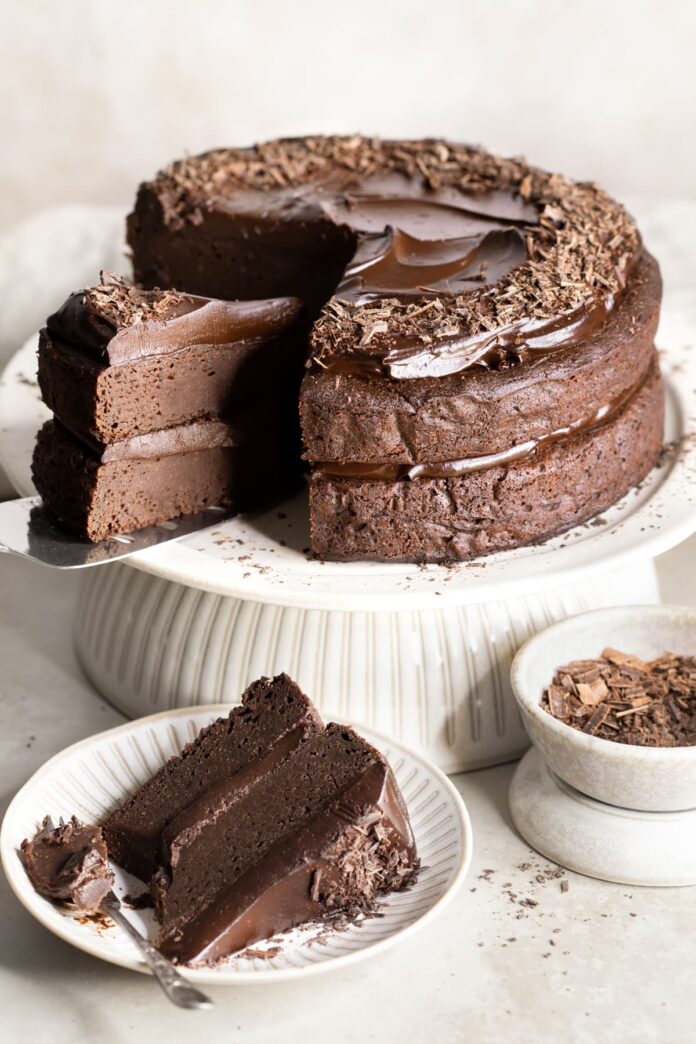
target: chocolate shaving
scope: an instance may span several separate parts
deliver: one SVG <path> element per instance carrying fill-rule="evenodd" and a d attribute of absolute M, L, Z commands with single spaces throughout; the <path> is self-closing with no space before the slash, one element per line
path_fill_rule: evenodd
<path fill-rule="evenodd" d="M 583 732 L 616 742 L 655 747 L 696 746 L 696 658 L 668 653 L 649 663 L 633 655 L 607 647 L 596 661 L 575 661 L 557 669 L 552 682 L 545 690 L 540 704 L 554 717 Z"/>
<path fill-rule="evenodd" d="M 108 323 L 116 331 L 142 322 L 161 320 L 171 317 L 180 305 L 190 299 L 187 295 L 171 290 L 141 290 L 124 277 L 114 273 L 103 271 L 100 274 L 100 283 L 83 291 L 83 293 L 98 315 Z"/>

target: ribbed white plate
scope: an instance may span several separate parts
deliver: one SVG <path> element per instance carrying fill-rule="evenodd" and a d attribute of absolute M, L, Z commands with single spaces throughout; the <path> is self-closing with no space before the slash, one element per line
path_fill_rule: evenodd
<path fill-rule="evenodd" d="M 691 330 L 678 313 L 670 318 L 670 352 L 661 359 L 666 386 L 665 439 L 675 448 L 644 482 L 597 519 L 539 545 L 515 549 L 451 567 L 363 562 L 347 563 L 317 562 L 308 553 L 310 543 L 306 491 L 268 512 L 230 520 L 203 532 L 141 552 L 129 558 L 129 564 L 161 578 L 219 594 L 294 608 L 368 612 L 433 609 L 525 596 L 642 562 L 671 548 L 696 531 L 693 480 L 696 473 L 696 354 L 685 347 Z M 12 358 L 0 379 L 0 461 L 20 494 L 33 495 L 29 464 L 37 430 L 50 414 L 39 398 L 36 382 L 36 336 Z"/>
<path fill-rule="evenodd" d="M 176 753 L 210 721 L 229 711 L 229 706 L 220 704 L 156 714 L 94 736 L 66 749 L 47 762 L 16 795 L 5 816 L 0 835 L 1 861 L 13 891 L 33 916 L 56 935 L 86 952 L 120 966 L 147 973 L 147 968 L 130 942 L 115 926 L 93 919 L 81 918 L 35 893 L 17 853 L 22 839 L 33 834 L 47 813 L 55 819 L 75 814 L 85 822 L 95 822 L 148 778 L 166 759 Z M 361 924 L 328 933 L 315 928 L 300 928 L 254 947 L 262 950 L 279 944 L 281 953 L 267 958 L 233 957 L 212 969 L 187 969 L 187 977 L 199 983 L 241 985 L 283 980 L 344 966 L 378 953 L 425 925 L 442 910 L 461 885 L 469 867 L 472 851 L 472 833 L 469 817 L 461 797 L 445 775 L 421 757 L 379 733 L 360 726 L 360 733 L 387 756 L 406 800 L 423 869 L 413 889 L 383 899 L 380 917 L 366 918 Z M 117 870 L 116 892 L 138 894 L 144 889 L 142 883 Z M 156 927 L 150 911 L 125 911 L 152 938 Z"/>

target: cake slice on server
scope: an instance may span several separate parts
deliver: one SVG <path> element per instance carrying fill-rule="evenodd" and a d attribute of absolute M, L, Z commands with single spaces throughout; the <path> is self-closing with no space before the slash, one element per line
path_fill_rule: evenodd
<path fill-rule="evenodd" d="M 55 416 L 39 433 L 33 463 L 34 482 L 46 505 L 72 530 L 95 541 L 218 504 L 232 505 L 237 511 L 254 509 L 289 494 L 300 481 L 299 440 L 296 400 L 306 350 L 301 301 L 290 297 L 256 301 L 222 301 L 174 291 L 140 290 L 122 277 L 105 274 L 99 285 L 72 295 L 48 321 L 39 342 L 39 382 L 43 398 Z"/>
<path fill-rule="evenodd" d="M 158 948 L 179 963 L 212 963 L 248 945 L 305 922 L 370 911 L 380 895 L 408 887 L 416 878 L 419 864 L 409 818 L 398 785 L 384 757 L 349 727 L 323 724 L 311 702 L 286 675 L 255 682 L 242 696 L 242 705 L 207 728 L 177 757 L 171 759 L 102 824 L 111 859 L 150 883 L 160 928 Z"/>

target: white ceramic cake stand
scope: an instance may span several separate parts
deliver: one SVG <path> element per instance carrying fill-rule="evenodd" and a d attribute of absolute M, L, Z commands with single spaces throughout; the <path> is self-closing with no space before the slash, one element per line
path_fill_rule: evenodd
<path fill-rule="evenodd" d="M 76 647 L 85 671 L 101 693 L 126 714 L 136 716 L 179 706 L 232 701 L 253 678 L 286 670 L 309 692 L 324 713 L 361 721 L 423 751 L 439 766 L 449 772 L 497 763 L 518 756 L 528 744 L 508 682 L 509 665 L 517 647 L 533 633 L 555 621 L 590 608 L 659 600 L 653 558 L 696 531 L 696 513 L 692 493 L 696 462 L 696 371 L 687 346 L 691 333 L 687 309 L 666 303 L 659 341 L 671 348 L 663 363 L 668 393 L 667 440 L 679 444 L 641 486 L 600 518 L 537 547 L 520 549 L 454 567 L 315 562 L 303 550 L 310 544 L 304 495 L 258 517 L 232 520 L 213 530 L 86 572 L 76 624 Z M 32 494 L 29 465 L 35 432 L 47 415 L 35 383 L 35 337 L 13 357 L 0 382 L 0 459 L 19 494 Z M 56 301 L 71 288 L 56 286 Z M 61 281 L 52 268 L 42 278 Z"/>

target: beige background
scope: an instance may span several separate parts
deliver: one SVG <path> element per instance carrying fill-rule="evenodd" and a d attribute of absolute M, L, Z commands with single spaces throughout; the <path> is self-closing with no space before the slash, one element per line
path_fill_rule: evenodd
<path fill-rule="evenodd" d="M 0 174 L 0 231 L 41 207 L 68 202 L 130 202 L 136 182 L 176 155 L 222 144 L 244 144 L 266 136 L 314 131 L 361 131 L 397 135 L 442 134 L 525 155 L 542 165 L 601 181 L 617 193 L 696 194 L 696 73 L 696 5 L 686 0 L 353 0 L 339 4 L 326 0 L 63 0 L 0 0 L 0 139 L 4 146 Z"/>

